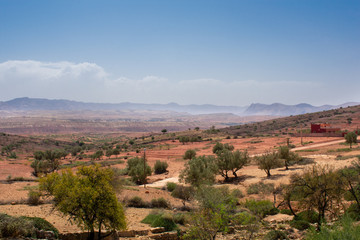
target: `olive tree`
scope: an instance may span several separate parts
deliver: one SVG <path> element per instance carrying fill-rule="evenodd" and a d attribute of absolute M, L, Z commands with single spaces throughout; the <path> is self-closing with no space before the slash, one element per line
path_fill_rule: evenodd
<path fill-rule="evenodd" d="M 265 153 L 260 156 L 256 157 L 257 165 L 258 163 L 258 168 L 264 170 L 267 175 L 267 177 L 270 177 L 271 175 L 270 170 L 273 169 L 283 166 L 281 161 L 277 152 L 268 152 L 266 153 Z"/>
<path fill-rule="evenodd" d="M 216 162 L 220 175 L 224 177 L 226 182 L 229 178 L 228 173 L 230 170 L 236 179 L 237 177 L 237 173 L 235 173 L 239 170 L 249 162 L 249 157 L 246 151 L 244 152 L 237 151 L 233 152 L 227 149 L 226 149 L 221 150 L 216 152 L 217 155 Z"/>
<path fill-rule="evenodd" d="M 357 134 L 354 132 L 350 132 L 345 135 L 346 144 L 347 142 L 350 146 L 350 148 L 352 148 L 352 144 L 355 143 L 357 143 Z"/>
<path fill-rule="evenodd" d="M 195 157 L 188 161 L 185 165 L 185 169 L 181 172 L 180 176 L 180 180 L 186 183 L 188 183 L 192 185 L 197 187 L 203 184 L 213 184 L 215 181 L 215 177 L 218 170 L 215 162 L 215 158 L 212 156 L 198 156 L 200 157 Z"/>
<path fill-rule="evenodd" d="M 327 165 L 313 165 L 312 167 L 308 168 L 301 174 L 296 173 L 290 176 L 290 187 L 296 190 L 296 194 L 299 201 L 300 205 L 310 210 L 315 209 L 318 213 L 318 220 L 317 218 L 318 230 L 320 227 L 321 223 L 325 218 L 325 212 L 335 210 L 335 206 L 337 203 L 340 204 L 344 190 L 344 183 L 339 175 L 331 168 Z"/>
<path fill-rule="evenodd" d="M 89 240 L 95 239 L 95 230 L 98 230 L 98 239 L 102 239 L 101 230 L 105 229 L 113 231 L 127 228 L 126 227 L 125 214 L 122 206 L 117 199 L 112 185 L 113 171 L 108 168 L 102 168 L 98 165 L 88 166 L 84 166 L 79 168 L 75 175 L 69 168 L 61 174 L 55 173 L 50 174 L 40 180 L 40 189 L 48 194 L 53 196 L 55 207 L 57 209 L 80 227 L 89 231 Z"/>

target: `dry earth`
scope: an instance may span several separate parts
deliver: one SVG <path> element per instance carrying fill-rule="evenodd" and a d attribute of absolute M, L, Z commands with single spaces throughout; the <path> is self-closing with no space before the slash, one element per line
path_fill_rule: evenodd
<path fill-rule="evenodd" d="M 154 184 L 148 184 L 145 189 L 144 186 L 138 186 L 126 187 L 122 192 L 118 194 L 118 198 L 121 200 L 135 196 L 139 196 L 148 201 L 154 198 L 163 197 L 170 201 L 171 205 L 176 208 L 182 205 L 180 200 L 172 198 L 168 192 L 160 189 L 167 182 L 171 181 L 176 182 L 180 172 L 184 168 L 185 161 L 181 157 L 187 149 L 196 149 L 198 155 L 211 155 L 214 142 L 203 142 L 183 145 L 178 142 L 167 141 L 169 142 L 158 144 L 157 148 L 147 150 L 146 155 L 149 165 L 153 166 L 156 160 L 168 161 L 169 165 L 169 173 L 165 174 L 151 176 L 150 181 Z M 76 226 L 71 224 L 48 204 L 44 204 L 39 206 L 30 206 L 22 204 L 17 204 L 13 205 L 10 203 L 24 201 L 27 197 L 28 190 L 36 186 L 36 182 L 17 182 L 9 184 L 2 181 L 0 185 L 0 211 L 15 216 L 35 216 L 44 218 L 50 222 L 62 232 L 75 232 L 81 230 Z M 293 166 L 287 171 L 282 168 L 271 170 L 272 178 L 266 178 L 266 174 L 254 165 L 249 165 L 240 170 L 240 180 L 231 184 L 222 184 L 222 177 L 218 177 L 218 185 L 226 185 L 233 189 L 240 189 L 244 194 L 249 185 L 260 181 L 269 182 L 279 185 L 281 183 L 288 183 L 290 174 L 303 171 L 306 166 Z M 312 153 L 304 153 L 315 160 L 317 164 L 328 164 L 336 168 L 340 168 L 349 165 L 355 158 L 351 158 L 346 160 L 335 160 L 336 152 L 331 155 L 327 152 L 331 149 L 344 148 L 348 147 L 337 142 L 333 145 L 322 144 L 333 141 L 344 141 L 340 138 L 304 138 L 303 142 L 313 142 L 306 147 L 320 149 Z M 262 153 L 280 145 L 285 145 L 286 141 L 286 137 L 279 138 L 224 139 L 222 143 L 229 143 L 234 145 L 235 149 L 244 150 L 248 150 L 250 155 Z M 0 180 L 5 180 L 8 175 L 15 176 L 31 177 L 30 161 L 19 158 L 20 160 L 5 161 L 0 161 Z M 149 226 L 140 222 L 152 209 L 141 209 L 127 208 L 126 211 L 127 220 L 129 229 L 148 229 Z M 291 138 L 291 143 L 300 146 L 301 138 Z M 342 156 L 360 154 L 360 151 L 356 151 L 341 153 Z M 142 153 L 131 152 L 127 157 L 138 156 L 142 156 Z M 114 165 L 119 168 L 124 168 L 126 163 Z"/>

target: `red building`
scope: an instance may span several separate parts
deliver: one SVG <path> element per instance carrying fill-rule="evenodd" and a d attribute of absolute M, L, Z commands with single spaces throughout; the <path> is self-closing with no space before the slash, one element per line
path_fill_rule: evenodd
<path fill-rule="evenodd" d="M 311 124 L 311 133 L 333 133 L 341 131 L 341 129 L 339 128 L 332 128 L 330 124 L 322 123 L 320 124 Z"/>

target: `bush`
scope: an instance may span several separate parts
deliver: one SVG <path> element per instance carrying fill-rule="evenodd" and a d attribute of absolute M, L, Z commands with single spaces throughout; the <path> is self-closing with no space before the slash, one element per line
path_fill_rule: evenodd
<path fill-rule="evenodd" d="M 55 235 L 56 239 L 58 236 L 59 232 L 51 223 L 46 220 L 42 218 L 36 217 L 19 217 L 26 220 L 32 223 L 35 228 L 39 230 L 48 231 L 52 231 Z"/>
<path fill-rule="evenodd" d="M 268 214 L 269 215 L 275 215 L 279 213 L 280 211 L 278 208 L 274 207 L 271 209 L 270 210 Z"/>
<path fill-rule="evenodd" d="M 237 213 L 236 213 L 234 217 L 234 222 L 239 225 L 247 225 L 252 224 L 256 222 L 257 222 L 257 220 L 256 216 L 255 216 L 249 212 L 245 211 Z"/>
<path fill-rule="evenodd" d="M 290 209 L 281 209 L 280 212 L 282 214 L 292 215 L 292 213 Z"/>
<path fill-rule="evenodd" d="M 258 201 L 254 200 L 250 199 L 252 200 L 246 200 L 245 204 L 244 204 L 246 208 L 247 208 L 253 213 L 258 216 L 262 218 L 270 214 L 270 212 L 273 208 L 273 204 L 271 201 L 267 200 L 262 200 Z"/>
<path fill-rule="evenodd" d="M 297 229 L 301 231 L 308 229 L 310 226 L 309 222 L 302 220 L 294 220 L 290 222 L 290 226 Z"/>
<path fill-rule="evenodd" d="M 152 208 L 162 208 L 169 209 L 170 207 L 170 205 L 168 201 L 163 198 L 160 198 L 156 199 L 152 199 L 150 204 Z"/>
<path fill-rule="evenodd" d="M 247 189 L 247 194 L 251 195 L 252 194 L 260 194 L 258 193 L 265 194 L 269 194 L 273 192 L 274 188 L 274 184 L 273 183 L 269 183 L 260 182 L 256 183 L 250 184 L 248 188 Z"/>
<path fill-rule="evenodd" d="M 166 231 L 171 231 L 177 228 L 177 226 L 174 221 L 171 215 L 160 212 L 154 211 L 156 212 L 152 212 L 145 217 L 141 222 L 144 223 L 152 225 L 150 226 L 153 227 L 164 227 Z"/>
<path fill-rule="evenodd" d="M 181 199 L 183 201 L 183 205 L 185 206 L 185 202 L 190 200 L 193 196 L 194 189 L 192 187 L 180 185 L 177 185 L 175 189 L 172 191 L 171 196 L 177 198 Z"/>
<path fill-rule="evenodd" d="M 28 201 L 27 201 L 29 205 L 31 205 L 35 206 L 39 205 L 41 201 L 40 202 L 41 192 L 32 190 L 30 190 L 28 194 Z"/>
<path fill-rule="evenodd" d="M 350 205 L 346 210 L 347 215 L 352 219 L 356 221 L 359 221 L 360 219 L 360 211 L 359 206 L 355 203 L 354 203 Z"/>
<path fill-rule="evenodd" d="M 36 230 L 34 226 L 28 221 L 24 219 L 13 217 L 6 214 L 1 214 L 0 212 L 0 237 L 3 238 L 10 238 L 31 237 L 35 237 L 36 235 Z"/>
<path fill-rule="evenodd" d="M 166 187 L 169 192 L 173 192 L 174 190 L 177 186 L 177 184 L 173 182 L 168 182 L 166 186 Z"/>
<path fill-rule="evenodd" d="M 136 158 L 129 159 L 127 163 L 128 164 L 127 168 L 129 169 L 128 175 L 131 176 L 133 181 L 138 184 L 143 184 L 147 182 L 147 176 L 150 176 L 152 171 L 151 172 L 151 168 L 146 162 L 145 165 L 145 175 L 144 172 L 144 160 L 136 157 Z"/>
<path fill-rule="evenodd" d="M 267 240 L 282 240 L 286 239 L 287 240 L 288 238 L 284 232 L 277 230 L 273 230 L 269 232 L 264 236 L 264 238 L 262 239 Z"/>
<path fill-rule="evenodd" d="M 154 170 L 155 174 L 161 174 L 167 172 L 167 168 L 168 166 L 167 162 L 162 162 L 159 160 L 157 160 L 154 166 Z"/>
<path fill-rule="evenodd" d="M 189 160 L 195 157 L 196 155 L 196 151 L 192 149 L 188 149 L 185 153 L 183 157 L 184 160 Z"/>
<path fill-rule="evenodd" d="M 177 213 L 173 215 L 173 221 L 178 224 L 183 225 L 184 225 L 189 222 L 189 218 L 188 214 L 181 213 Z"/>
<path fill-rule="evenodd" d="M 55 237 L 58 237 L 58 231 L 52 224 L 45 220 L 41 218 L 33 217 L 13 217 L 6 214 L 0 213 L 0 238 L 10 238 L 23 239 L 24 237 L 29 238 L 36 238 L 36 230 L 40 230 L 51 231 L 55 234 Z"/>
<path fill-rule="evenodd" d="M 233 189 L 235 190 L 232 190 L 231 195 L 232 195 L 237 198 L 243 198 L 244 196 L 244 195 L 241 190 L 237 189 Z"/>
<path fill-rule="evenodd" d="M 302 220 L 306 221 L 310 223 L 317 223 L 319 215 L 318 214 L 318 213 L 312 210 L 308 210 L 298 213 L 296 217 L 294 217 L 294 220 Z"/>
<path fill-rule="evenodd" d="M 149 203 L 145 202 L 142 198 L 138 196 L 135 196 L 133 197 L 127 201 L 127 205 L 128 207 L 143 208 L 147 208 L 149 207 Z"/>

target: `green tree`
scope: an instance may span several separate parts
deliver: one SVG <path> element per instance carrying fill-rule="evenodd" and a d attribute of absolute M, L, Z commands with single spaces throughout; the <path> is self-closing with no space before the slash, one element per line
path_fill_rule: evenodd
<path fill-rule="evenodd" d="M 235 198 L 226 187 L 218 188 L 208 186 L 206 187 L 199 188 L 195 196 L 199 203 L 199 209 L 192 214 L 189 231 L 184 235 L 184 239 L 216 239 L 217 233 L 222 232 L 227 233 L 230 225 L 234 217 L 234 212 L 237 202 Z"/>
<path fill-rule="evenodd" d="M 216 153 L 222 151 L 226 149 L 227 150 L 232 151 L 234 150 L 234 146 L 226 143 L 227 144 L 223 144 L 219 142 L 217 142 L 214 146 L 212 150 L 212 151 L 215 155 Z"/>
<path fill-rule="evenodd" d="M 355 143 L 357 143 L 357 134 L 354 132 L 350 132 L 345 135 L 346 144 L 347 142 L 350 146 L 350 148 L 352 148 L 352 144 Z"/>
<path fill-rule="evenodd" d="M 162 129 L 161 131 L 164 135 L 167 131 L 167 129 Z"/>
<path fill-rule="evenodd" d="M 184 160 L 189 160 L 195 157 L 196 155 L 196 151 L 193 149 L 188 149 L 185 153 L 183 157 Z"/>
<path fill-rule="evenodd" d="M 263 154 L 260 156 L 256 157 L 256 159 L 258 166 L 259 169 L 264 170 L 267 175 L 267 177 L 270 177 L 271 175 L 270 170 L 273 169 L 277 168 L 282 166 L 282 163 L 279 157 L 278 153 L 274 152 L 268 152 L 264 154 Z"/>
<path fill-rule="evenodd" d="M 128 169 L 128 175 L 131 176 L 133 181 L 138 184 L 143 184 L 147 183 L 147 177 L 151 175 L 152 171 L 151 172 L 151 168 L 146 162 L 145 165 L 145 172 L 144 169 L 144 159 L 136 157 L 131 159 L 130 160 L 129 158 L 127 167 Z"/>
<path fill-rule="evenodd" d="M 285 169 L 287 170 L 289 169 L 288 166 L 293 162 L 295 162 L 299 160 L 300 159 L 299 155 L 295 153 L 290 151 L 290 149 L 286 146 L 280 146 L 278 150 L 278 152 L 279 158 L 284 160 Z"/>
<path fill-rule="evenodd" d="M 229 178 L 228 173 L 230 170 L 236 179 L 237 177 L 237 173 L 235 173 L 239 170 L 249 162 L 249 157 L 246 151 L 244 152 L 237 151 L 233 152 L 229 150 L 225 148 L 222 150 L 215 151 L 217 155 L 216 162 L 220 175 L 224 177 L 226 182 Z"/>
<path fill-rule="evenodd" d="M 39 151 L 34 152 L 34 156 L 35 160 L 31 163 L 31 167 L 34 169 L 33 173 L 35 176 L 39 176 L 41 174 L 45 174 L 50 173 L 58 169 L 60 165 L 60 161 L 59 160 L 62 156 L 61 152 L 60 151 L 52 150 L 46 150 L 45 152 Z"/>
<path fill-rule="evenodd" d="M 197 186 L 197 187 L 203 184 L 212 184 L 215 182 L 215 178 L 217 170 L 217 167 L 215 162 L 215 158 L 212 156 L 198 156 L 200 157 L 195 157 L 188 161 L 185 165 L 185 169 L 181 172 L 180 176 L 180 180 L 193 186 Z"/>
<path fill-rule="evenodd" d="M 307 169 L 301 174 L 295 174 L 291 175 L 290 180 L 290 187 L 297 190 L 297 196 L 299 200 L 300 205 L 310 210 L 315 208 L 318 213 L 318 220 L 317 218 L 318 229 L 320 228 L 321 222 L 325 220 L 325 212 L 335 210 L 335 205 L 336 203 L 340 204 L 344 190 L 344 183 L 339 175 L 331 168 L 327 165 L 323 166 L 319 165 L 314 165 Z"/>
<path fill-rule="evenodd" d="M 57 173 L 50 174 L 40 180 L 40 189 L 55 197 L 54 198 L 55 208 L 67 216 L 80 227 L 89 231 L 89 240 L 95 239 L 95 230 L 98 229 L 98 239 L 104 238 L 101 235 L 101 230 L 105 229 L 113 231 L 127 228 L 126 227 L 125 217 L 123 208 L 117 199 L 113 187 L 110 183 L 114 174 L 110 168 L 103 169 L 98 165 L 81 167 L 75 174 L 69 169 L 61 174 Z"/>

